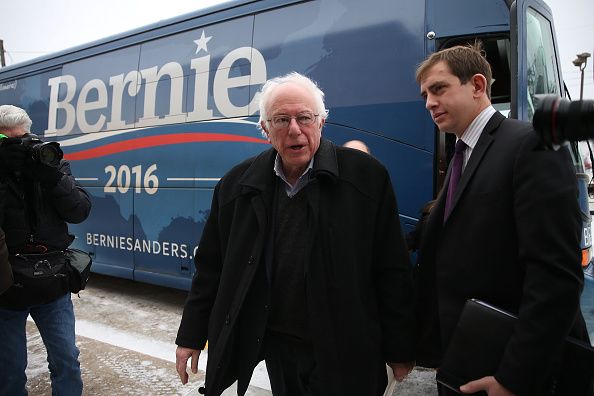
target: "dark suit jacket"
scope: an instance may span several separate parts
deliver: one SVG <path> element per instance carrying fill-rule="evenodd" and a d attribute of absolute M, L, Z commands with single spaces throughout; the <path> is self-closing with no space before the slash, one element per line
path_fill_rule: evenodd
<path fill-rule="evenodd" d="M 579 308 L 579 299 L 583 284 L 580 247 L 582 223 L 577 197 L 577 183 L 570 156 L 565 147 L 557 151 L 545 149 L 530 124 L 505 118 L 497 112 L 488 122 L 464 170 L 455 195 L 452 212 L 444 224 L 445 189 L 440 194 L 429 218 L 421 245 L 418 263 L 418 323 L 420 334 L 418 348 L 418 362 L 422 365 L 437 367 L 443 352 L 447 346 L 465 302 L 468 298 L 477 298 L 519 315 L 519 321 L 495 376 L 498 381 L 517 394 L 539 394 L 554 366 L 562 342 L 573 327 L 573 334 L 588 338 Z"/>

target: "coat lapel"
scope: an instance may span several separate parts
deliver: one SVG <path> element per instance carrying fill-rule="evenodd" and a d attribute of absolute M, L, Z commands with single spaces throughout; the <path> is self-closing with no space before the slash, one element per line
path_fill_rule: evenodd
<path fill-rule="evenodd" d="M 271 206 L 275 186 L 274 163 L 276 156 L 276 152 L 273 148 L 261 153 L 253 162 L 243 175 L 239 182 L 242 187 L 241 192 L 242 195 L 252 195 L 251 201 L 258 220 L 259 225 L 264 230 L 267 223 L 267 211 Z"/>
<path fill-rule="evenodd" d="M 276 184 L 276 177 L 274 173 L 274 163 L 277 152 L 272 148 L 261 153 L 251 164 L 239 181 L 241 188 L 241 195 L 248 197 L 258 223 L 259 237 L 263 239 L 257 246 L 263 245 L 264 251 L 264 259 L 267 279 L 269 283 L 271 282 L 272 270 L 273 248 L 272 241 L 273 232 L 270 227 L 274 226 L 274 212 L 271 210 L 274 206 L 274 199 Z"/>
<path fill-rule="evenodd" d="M 321 190 L 328 183 L 335 183 L 338 177 L 339 172 L 335 146 L 329 141 L 325 139 L 321 139 L 320 145 L 315 155 L 314 164 L 312 172 L 312 179 L 307 187 L 309 190 L 307 195 L 308 205 L 308 248 L 310 252 L 315 240 L 318 236 L 316 232 L 319 228 L 320 216 L 321 194 Z M 308 271 L 308 265 L 305 270 Z"/>
<path fill-rule="evenodd" d="M 476 145 L 473 150 L 469 160 L 462 174 L 453 199 L 451 213 L 454 212 L 457 204 L 481 162 L 495 138 L 494 133 L 501 123 L 505 118 L 501 113 L 496 112 L 490 119 L 486 125 Z M 451 169 L 448 169 L 448 174 L 451 174 Z M 446 184 L 449 180 L 449 177 L 446 177 Z M 449 219 L 452 216 L 448 216 Z"/>

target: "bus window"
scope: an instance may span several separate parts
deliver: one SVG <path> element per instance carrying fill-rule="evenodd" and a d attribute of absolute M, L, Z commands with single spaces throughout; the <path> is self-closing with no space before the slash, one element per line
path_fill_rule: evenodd
<path fill-rule="evenodd" d="M 535 95 L 544 94 L 560 94 L 560 85 L 551 26 L 550 21 L 533 9 L 528 8 L 526 24 L 527 28 L 527 79 L 528 101 L 528 116 L 531 121 L 536 104 L 535 99 Z"/>

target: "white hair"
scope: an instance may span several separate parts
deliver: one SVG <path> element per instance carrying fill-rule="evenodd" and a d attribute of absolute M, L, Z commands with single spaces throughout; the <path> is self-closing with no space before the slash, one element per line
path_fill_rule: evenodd
<path fill-rule="evenodd" d="M 321 119 L 326 119 L 328 115 L 328 111 L 325 107 L 324 102 L 324 94 L 317 85 L 316 82 L 305 76 L 296 72 L 292 72 L 288 74 L 268 80 L 263 86 L 259 93 L 259 105 L 260 117 L 258 125 L 262 129 L 261 124 L 267 121 L 268 118 L 267 109 L 272 92 L 280 85 L 288 83 L 292 83 L 305 88 L 311 93 L 314 99 L 315 107 L 314 111 L 318 114 Z M 266 138 L 266 133 L 262 131 L 263 134 Z"/>
<path fill-rule="evenodd" d="M 27 133 L 30 133 L 32 122 L 29 116 L 25 110 L 19 107 L 11 105 L 0 105 L 0 134 L 2 131 L 2 129 L 10 129 L 23 126 Z"/>

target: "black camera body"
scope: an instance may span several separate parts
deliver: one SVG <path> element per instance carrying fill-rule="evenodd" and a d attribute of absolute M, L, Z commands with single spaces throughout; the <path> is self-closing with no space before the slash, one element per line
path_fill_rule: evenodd
<path fill-rule="evenodd" d="M 29 133 L 22 137 L 21 143 L 27 150 L 31 154 L 31 158 L 35 161 L 42 164 L 53 167 L 58 167 L 63 157 L 63 152 L 57 142 L 44 142 L 36 135 Z"/>
<path fill-rule="evenodd" d="M 538 96 L 538 105 L 533 118 L 533 127 L 540 135 L 543 142 L 549 147 L 555 144 L 560 144 L 567 140 L 572 141 L 580 141 L 594 138 L 594 100 L 590 100 L 570 101 L 555 95 L 548 95 L 544 96 Z"/>

